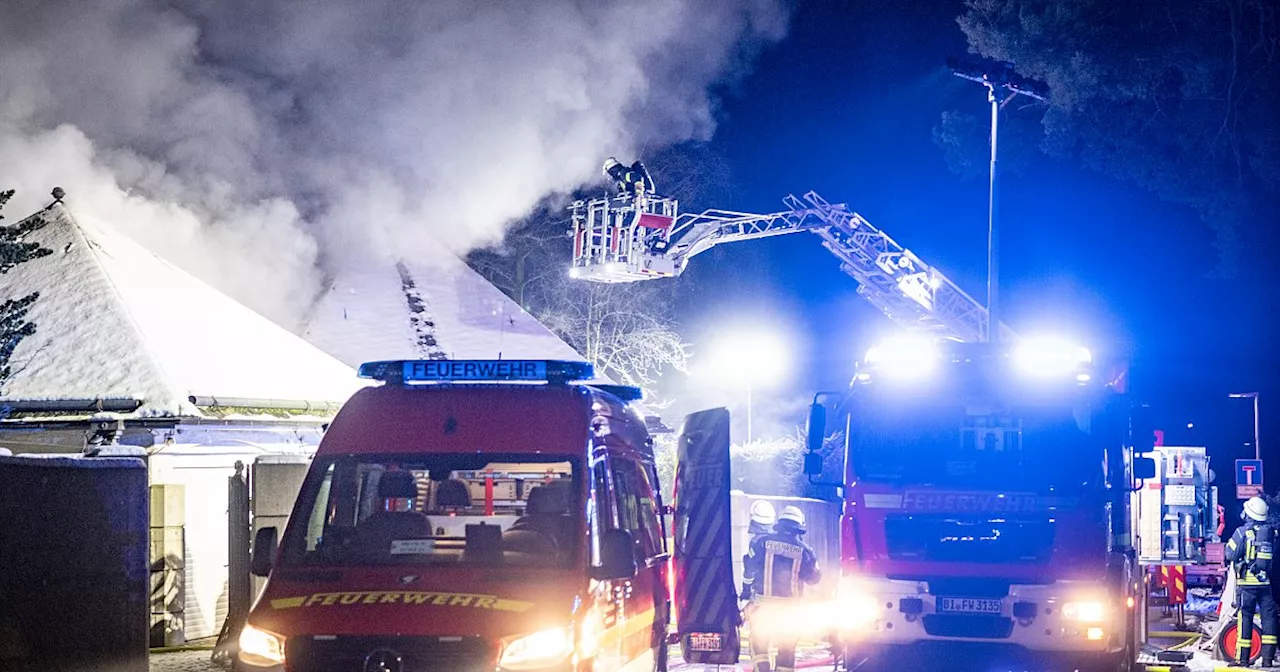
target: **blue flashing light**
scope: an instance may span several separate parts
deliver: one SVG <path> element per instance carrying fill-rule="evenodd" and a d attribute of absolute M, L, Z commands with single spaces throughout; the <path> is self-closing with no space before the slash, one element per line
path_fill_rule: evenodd
<path fill-rule="evenodd" d="M 595 384 L 593 387 L 613 395 L 625 402 L 640 401 L 644 400 L 644 394 L 642 389 L 637 387 L 621 385 Z"/>
<path fill-rule="evenodd" d="M 397 360 L 369 362 L 362 364 L 359 369 L 359 377 L 395 383 L 513 382 L 544 382 L 556 384 L 594 379 L 594 370 L 591 364 L 584 362 L 545 360 Z"/>

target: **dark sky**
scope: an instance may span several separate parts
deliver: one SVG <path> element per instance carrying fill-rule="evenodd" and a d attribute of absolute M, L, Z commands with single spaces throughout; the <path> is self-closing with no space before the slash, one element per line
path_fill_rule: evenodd
<path fill-rule="evenodd" d="M 730 160 L 740 192 L 735 202 L 706 205 L 755 212 L 782 210 L 782 196 L 814 190 L 833 202 L 844 202 L 976 296 L 985 298 L 986 180 L 964 180 L 950 171 L 931 134 L 944 109 L 987 115 L 985 89 L 950 75 L 943 67 L 946 57 L 966 53 L 964 37 L 953 19 L 963 11 L 963 2 L 859 3 L 826 0 L 800 4 L 787 39 L 762 55 L 751 78 L 723 95 L 722 122 L 711 144 Z M 1224 461 L 1251 453 L 1252 415 L 1247 402 L 1226 400 L 1229 390 L 1263 390 L 1263 447 L 1274 434 L 1265 409 L 1276 387 L 1265 287 L 1210 279 L 1216 260 L 1209 230 L 1188 210 L 1164 203 L 1142 190 L 1036 153 L 1032 161 L 1003 180 L 1002 293 L 1006 323 L 1023 333 L 1061 327 L 1089 342 L 1098 354 L 1131 360 L 1135 390 L 1154 405 L 1172 443 L 1211 446 L 1220 472 L 1231 473 Z M 717 248 L 692 261 L 677 293 L 683 324 L 694 341 L 710 326 L 734 317 L 762 315 L 795 323 L 804 360 L 789 393 L 844 386 L 854 360 L 877 335 L 893 329 L 886 317 L 854 294 L 855 284 L 811 235 L 799 234 Z"/>

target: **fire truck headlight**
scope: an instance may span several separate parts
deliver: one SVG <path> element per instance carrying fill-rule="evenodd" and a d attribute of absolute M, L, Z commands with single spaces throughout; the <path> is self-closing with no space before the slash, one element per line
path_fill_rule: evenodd
<path fill-rule="evenodd" d="M 269 667 L 282 664 L 285 660 L 284 649 L 284 638 L 268 631 L 247 624 L 243 627 L 238 640 L 240 661 L 249 667 Z"/>
<path fill-rule="evenodd" d="M 1017 346 L 1013 353 L 1013 358 L 1017 367 L 1025 374 L 1037 377 L 1064 377 L 1071 374 L 1083 374 L 1092 363 L 1092 354 L 1088 349 L 1059 339 L 1041 338 L 1025 340 Z M 1081 379 L 1078 375 L 1077 380 L 1087 382 L 1088 378 Z"/>
<path fill-rule="evenodd" d="M 1099 601 L 1078 601 L 1063 603 L 1061 612 L 1064 619 L 1085 623 L 1101 623 L 1107 621 L 1108 611 L 1106 603 Z"/>
<path fill-rule="evenodd" d="M 933 373 L 938 363 L 939 353 L 933 342 L 929 338 L 909 335 L 883 342 L 869 349 L 864 359 L 866 366 L 878 373 L 893 378 L 923 378 Z"/>
<path fill-rule="evenodd" d="M 507 670 L 525 670 L 542 668 L 558 664 L 569 658 L 573 652 L 572 632 L 566 628 L 553 628 L 508 640 L 503 647 L 498 667 Z"/>

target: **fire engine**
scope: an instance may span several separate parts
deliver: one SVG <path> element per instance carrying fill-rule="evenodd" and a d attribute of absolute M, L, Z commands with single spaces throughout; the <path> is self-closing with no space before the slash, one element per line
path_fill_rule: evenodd
<path fill-rule="evenodd" d="M 845 422 L 840 480 L 830 483 L 843 501 L 840 590 L 833 602 L 814 612 L 844 645 L 846 666 L 873 665 L 901 652 L 974 646 L 1010 651 L 1059 654 L 1064 660 L 1127 670 L 1134 663 L 1141 638 L 1144 593 L 1132 533 L 1131 501 L 1135 484 L 1154 475 L 1148 417 L 1133 413 L 1120 379 L 1101 375 L 1088 350 L 1073 343 L 1021 337 L 1002 323 L 992 324 L 984 307 L 942 273 L 843 204 L 834 204 L 813 192 L 783 199 L 787 209 L 766 215 L 713 209 L 698 214 L 680 213 L 678 202 L 637 187 L 634 191 L 573 203 L 573 277 L 596 282 L 633 282 L 680 275 L 693 257 L 719 244 L 804 232 L 816 234 L 858 285 L 857 291 L 907 332 L 906 337 L 868 351 L 848 390 L 817 396 L 811 410 L 806 472 L 820 474 L 828 405 Z"/>
<path fill-rule="evenodd" d="M 1149 458 L 1133 457 L 1129 402 L 1106 381 L 1096 379 L 1090 351 L 1071 343 L 1027 338 L 1014 343 L 964 343 L 947 339 L 907 338 L 873 347 L 861 363 L 850 389 L 830 396 L 843 419 L 841 583 L 831 613 L 849 664 L 883 661 L 911 652 L 953 657 L 958 647 L 982 645 L 985 653 L 1034 654 L 1039 662 L 1052 657 L 1073 668 L 1129 670 L 1140 648 L 1143 596 L 1141 572 L 1131 539 L 1129 507 L 1135 476 L 1150 472 Z M 811 410 L 806 472 L 821 474 L 827 406 L 818 398 Z"/>

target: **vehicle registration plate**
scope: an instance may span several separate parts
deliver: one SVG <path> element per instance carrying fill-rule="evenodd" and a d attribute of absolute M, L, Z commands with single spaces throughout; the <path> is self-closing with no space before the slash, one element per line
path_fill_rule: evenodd
<path fill-rule="evenodd" d="M 938 613 L 961 614 L 992 614 L 997 615 L 1001 613 L 1002 603 L 1000 599 L 965 598 L 943 597 L 938 600 Z"/>
<path fill-rule="evenodd" d="M 689 648 L 692 651 L 705 652 L 718 652 L 722 650 L 722 641 L 720 633 L 691 633 L 689 637 Z"/>

